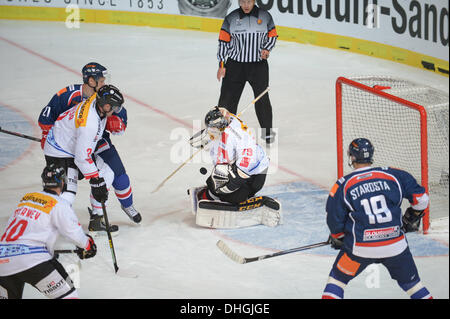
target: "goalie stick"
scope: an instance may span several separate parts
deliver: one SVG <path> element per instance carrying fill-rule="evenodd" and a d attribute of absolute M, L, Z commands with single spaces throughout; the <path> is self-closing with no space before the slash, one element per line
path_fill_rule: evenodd
<path fill-rule="evenodd" d="M 199 153 L 202 151 L 209 142 L 208 140 L 204 145 L 200 146 L 197 151 L 196 151 L 186 160 L 179 166 L 168 176 L 150 193 L 155 193 L 161 189 L 164 184 L 183 167 L 190 161 Z M 270 88 L 268 86 L 264 91 L 246 106 L 237 116 L 238 117 L 242 115 L 250 106 L 254 104 L 263 96 L 268 92 Z M 206 129 L 202 129 L 202 130 L 198 132 L 191 137 L 189 141 L 191 143 L 194 138 L 194 137 L 201 136 L 206 132 Z"/>
<path fill-rule="evenodd" d="M 220 239 L 216 244 L 219 249 L 228 257 L 234 261 L 238 263 L 243 264 L 257 261 L 287 254 L 301 251 L 319 247 L 324 246 L 330 244 L 328 241 L 317 243 L 305 246 L 284 250 L 270 254 L 263 255 L 255 257 L 243 257 L 239 255 L 230 248 Z"/>

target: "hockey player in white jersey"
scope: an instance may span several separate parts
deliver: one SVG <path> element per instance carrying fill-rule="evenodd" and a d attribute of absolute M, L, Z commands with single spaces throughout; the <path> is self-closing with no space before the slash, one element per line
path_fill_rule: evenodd
<path fill-rule="evenodd" d="M 223 108 L 215 107 L 207 113 L 205 120 L 206 129 L 210 140 L 208 144 L 214 168 L 204 187 L 193 188 L 189 190 L 193 212 L 196 216 L 196 223 L 201 226 L 216 228 L 236 228 L 262 224 L 273 227 L 280 223 L 281 213 L 280 203 L 274 199 L 266 196 L 254 197 L 264 186 L 270 161 L 262 147 L 258 145 L 246 126 L 240 119 Z"/>
<path fill-rule="evenodd" d="M 64 268 L 53 256 L 54 245 L 60 234 L 78 246 L 77 253 L 80 259 L 94 257 L 96 253 L 96 246 L 92 238 L 84 233 L 70 204 L 60 196 L 66 180 L 64 168 L 51 163 L 43 169 L 42 176 L 43 191 L 29 193 L 23 196 L 7 223 L 6 228 L 0 238 L 0 299 L 21 299 L 25 283 L 32 285 L 48 298 L 56 299 L 65 298 L 78 298 L 78 294 L 70 278 Z"/>
<path fill-rule="evenodd" d="M 89 231 L 102 231 L 106 230 L 103 220 L 102 203 L 106 203 L 108 196 L 108 189 L 114 180 L 114 173 L 108 165 L 104 165 L 103 160 L 98 156 L 94 162 L 93 156 L 97 142 L 101 139 L 106 125 L 107 117 L 119 112 L 124 102 L 123 96 L 114 85 L 105 85 L 89 98 L 83 101 L 60 115 L 49 132 L 44 147 L 44 152 L 47 163 L 57 163 L 67 169 L 68 183 L 61 196 L 73 204 L 76 195 L 79 172 L 91 183 L 91 206 L 99 208 L 93 209 L 89 227 Z M 118 231 L 117 225 L 110 225 L 110 232 Z"/>

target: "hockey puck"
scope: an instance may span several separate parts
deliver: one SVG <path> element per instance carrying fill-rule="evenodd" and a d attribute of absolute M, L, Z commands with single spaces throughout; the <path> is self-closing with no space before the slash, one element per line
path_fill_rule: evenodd
<path fill-rule="evenodd" d="M 207 169 L 204 167 L 202 167 L 200 168 L 200 172 L 202 175 L 206 175 L 207 173 Z"/>

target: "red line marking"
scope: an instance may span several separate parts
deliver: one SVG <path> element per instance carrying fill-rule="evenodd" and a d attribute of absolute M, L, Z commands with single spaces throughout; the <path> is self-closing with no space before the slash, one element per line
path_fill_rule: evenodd
<path fill-rule="evenodd" d="M 0 36 L 0 40 L 1 40 L 7 43 L 28 53 L 48 62 L 78 76 L 81 76 L 81 73 L 58 62 L 35 51 L 27 48 L 15 42 Z M 191 124 L 167 113 L 142 101 L 139 100 L 131 96 L 124 94 L 125 97 L 131 100 L 137 104 L 147 108 L 165 117 L 186 127 L 191 128 L 192 126 Z M 309 181 L 310 180 L 297 173 L 291 170 L 280 165 L 277 167 L 282 171 L 286 173 L 297 177 L 300 179 Z"/>

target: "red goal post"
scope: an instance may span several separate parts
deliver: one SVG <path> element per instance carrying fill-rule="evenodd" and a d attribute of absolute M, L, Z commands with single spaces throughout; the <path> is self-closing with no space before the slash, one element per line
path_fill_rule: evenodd
<path fill-rule="evenodd" d="M 347 157 L 347 147 L 354 138 L 361 137 L 367 138 L 373 142 L 375 148 L 374 165 L 379 166 L 394 166 L 410 172 L 425 188 L 430 195 L 430 208 L 426 210 L 423 222 L 423 232 L 427 233 L 430 226 L 430 211 L 436 210 L 441 212 L 448 209 L 448 95 L 444 92 L 406 80 L 383 76 L 368 76 L 351 78 L 339 77 L 336 82 L 336 122 L 337 144 L 337 169 L 339 178 L 349 173 L 344 166 L 344 161 Z M 430 189 L 430 175 L 432 179 L 432 185 Z"/>

